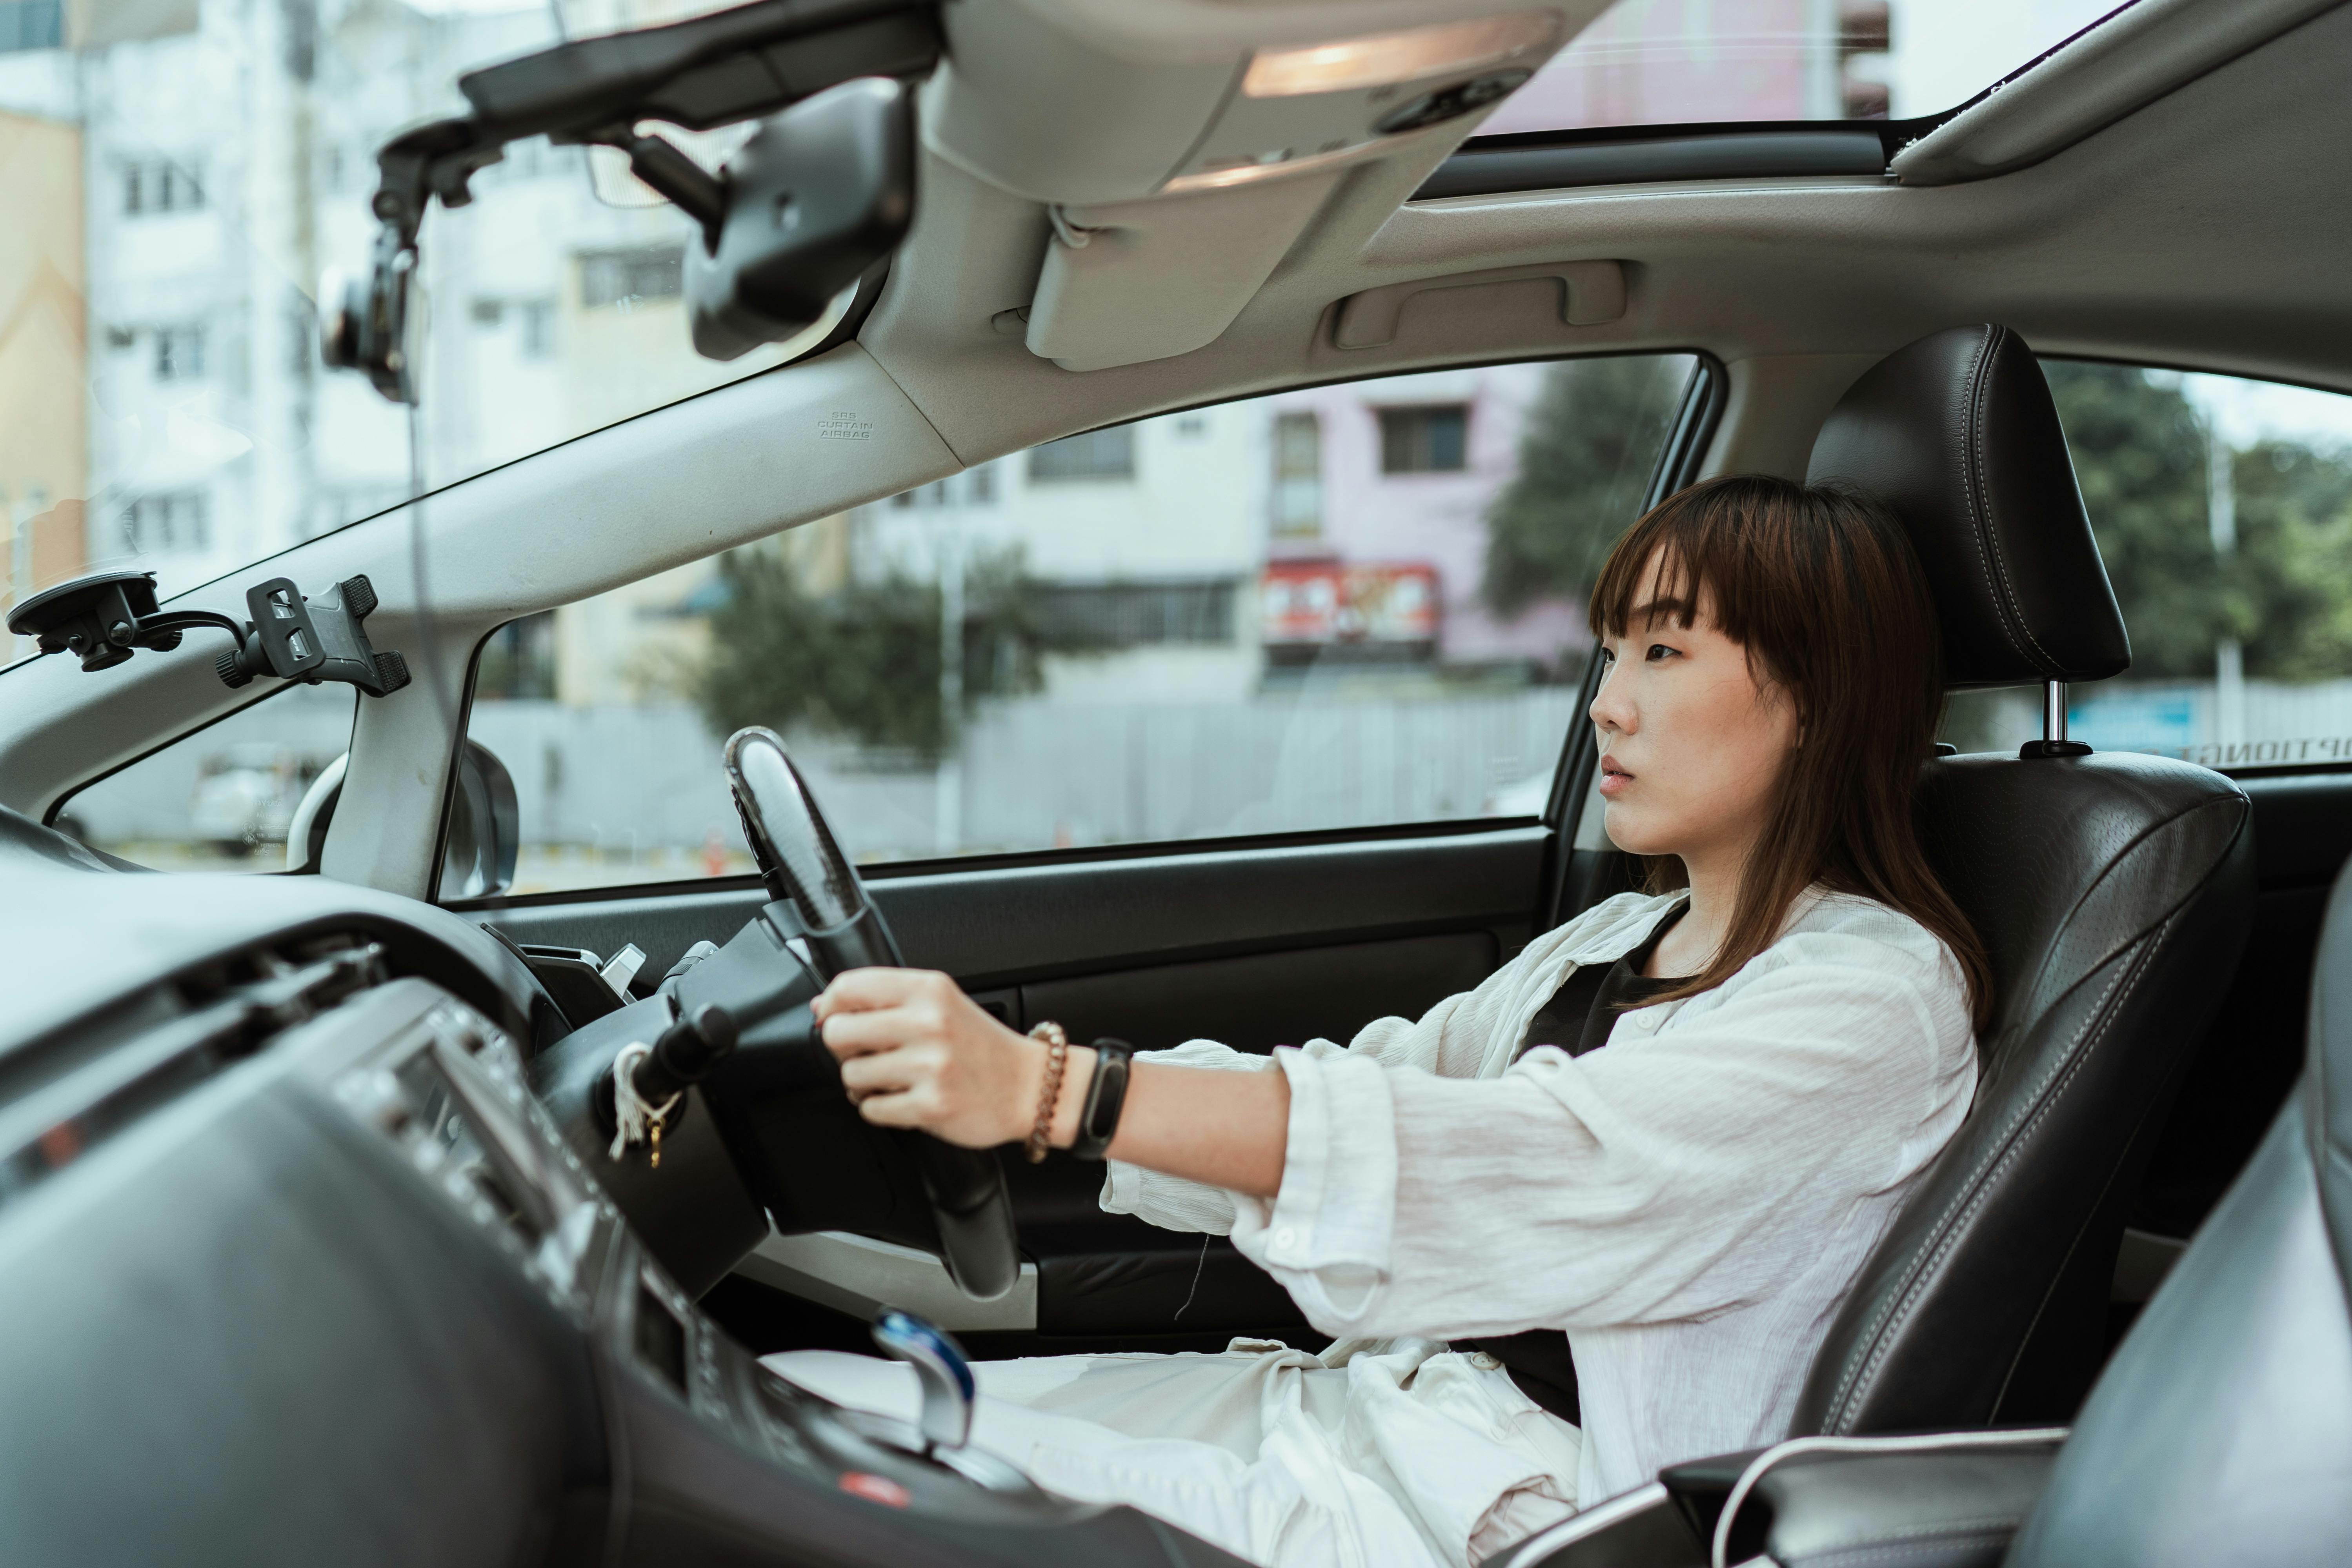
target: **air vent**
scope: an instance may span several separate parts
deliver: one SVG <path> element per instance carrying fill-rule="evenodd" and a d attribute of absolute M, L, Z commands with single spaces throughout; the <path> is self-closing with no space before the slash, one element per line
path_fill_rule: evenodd
<path fill-rule="evenodd" d="M 381 948 L 361 938 L 334 936 L 247 950 L 173 979 L 12 1056 L 0 1072 L 0 1205 L 225 1068 L 264 1048 L 277 1036 L 385 979 Z"/>

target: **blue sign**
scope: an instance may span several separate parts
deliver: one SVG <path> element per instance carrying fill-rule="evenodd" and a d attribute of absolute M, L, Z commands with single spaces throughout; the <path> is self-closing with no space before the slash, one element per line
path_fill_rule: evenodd
<path fill-rule="evenodd" d="M 2134 751 L 2176 753 L 2198 742 L 2195 700 L 2190 693 L 2122 693 L 2095 697 L 2068 707 L 2068 736 L 2102 751 L 2129 752 Z"/>

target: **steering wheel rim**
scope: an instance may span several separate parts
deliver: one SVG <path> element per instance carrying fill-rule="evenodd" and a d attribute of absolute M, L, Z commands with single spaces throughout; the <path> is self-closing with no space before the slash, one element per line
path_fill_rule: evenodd
<path fill-rule="evenodd" d="M 778 734 L 755 725 L 735 731 L 725 747 L 725 769 L 745 834 L 771 895 L 797 912 L 812 970 L 826 983 L 843 970 L 871 965 L 903 967 L 900 948 Z M 998 1300 L 1013 1289 L 1020 1274 L 1017 1232 L 1002 1169 L 992 1151 L 966 1149 L 921 1131 L 893 1130 L 919 1174 L 939 1237 L 941 1259 L 959 1289 L 976 1301 Z"/>

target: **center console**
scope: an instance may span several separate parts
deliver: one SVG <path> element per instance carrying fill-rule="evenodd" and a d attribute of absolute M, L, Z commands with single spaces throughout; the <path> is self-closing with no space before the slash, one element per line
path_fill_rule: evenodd
<path fill-rule="evenodd" d="M 595 1372 L 607 1496 L 578 1499 L 551 1555 L 630 1563 L 710 1563 L 1231 1564 L 1238 1560 L 1131 1510 L 1075 1503 L 1043 1493 L 1003 1458 L 936 1440 L 907 1422 L 837 1406 L 772 1374 L 700 1311 L 642 1243 L 600 1183 L 595 1160 L 570 1147 L 533 1094 L 515 1042 L 476 1012 L 422 981 L 397 981 L 345 1005 L 341 1044 L 315 1063 L 315 1087 L 436 1197 L 446 1215 L 583 1340 Z"/>

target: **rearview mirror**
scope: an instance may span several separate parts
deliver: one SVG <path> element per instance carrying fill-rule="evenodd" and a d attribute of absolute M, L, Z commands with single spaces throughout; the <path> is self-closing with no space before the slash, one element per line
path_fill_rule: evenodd
<path fill-rule="evenodd" d="M 899 245 L 915 210 L 913 92 L 898 79 L 869 78 L 845 83 L 769 119 L 725 165 L 726 208 L 713 243 L 688 244 L 683 280 L 694 346 L 704 357 L 731 361 L 761 343 L 787 341 L 819 321 L 836 296 Z"/>

